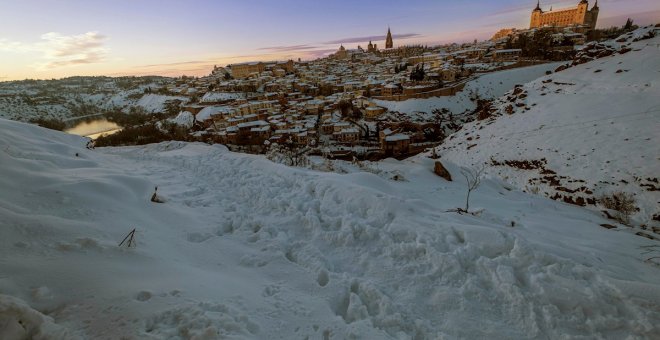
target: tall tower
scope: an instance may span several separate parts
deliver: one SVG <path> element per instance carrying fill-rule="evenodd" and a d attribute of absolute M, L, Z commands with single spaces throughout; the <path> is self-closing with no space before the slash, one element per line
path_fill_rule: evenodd
<path fill-rule="evenodd" d="M 587 17 L 588 21 L 584 23 L 588 25 L 589 25 L 592 30 L 596 28 L 596 27 L 599 11 L 598 1 L 596 0 L 594 5 L 592 9 L 589 12 Z"/>
<path fill-rule="evenodd" d="M 536 7 L 533 11 L 531 16 L 530 29 L 535 28 L 541 27 L 542 25 L 542 16 L 543 12 L 540 7 L 540 0 L 539 0 Z"/>
<path fill-rule="evenodd" d="M 386 41 L 386 49 L 394 48 L 393 47 L 393 40 L 391 32 L 389 27 L 388 26 L 388 31 Z"/>
<path fill-rule="evenodd" d="M 589 5 L 587 0 L 581 0 L 577 7 L 577 9 L 573 23 L 576 24 L 585 24 L 587 20 L 588 12 L 588 5 Z"/>

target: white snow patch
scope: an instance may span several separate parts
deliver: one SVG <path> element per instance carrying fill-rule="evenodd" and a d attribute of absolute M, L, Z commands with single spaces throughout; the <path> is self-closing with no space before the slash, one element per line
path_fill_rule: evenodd
<path fill-rule="evenodd" d="M 548 71 L 554 70 L 562 63 L 550 63 L 546 64 L 489 73 L 485 74 L 467 83 L 463 90 L 454 96 L 437 97 L 425 99 L 411 99 L 404 101 L 390 101 L 374 100 L 378 105 L 386 108 L 391 111 L 396 111 L 404 113 L 410 113 L 418 111 L 429 113 L 435 109 L 440 109 L 445 108 L 456 114 L 474 110 L 476 107 L 476 103 L 473 99 L 478 96 L 481 99 L 491 99 L 498 98 L 511 89 L 517 84 L 523 84 L 542 76 Z"/>

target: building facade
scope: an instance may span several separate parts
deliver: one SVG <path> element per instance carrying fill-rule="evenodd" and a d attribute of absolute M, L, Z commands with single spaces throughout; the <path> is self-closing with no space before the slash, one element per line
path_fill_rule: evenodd
<path fill-rule="evenodd" d="M 232 64 L 230 68 L 232 72 L 232 76 L 237 79 L 246 78 L 252 74 L 259 74 L 265 71 L 265 64 L 261 62 L 247 62 L 249 63 Z"/>
<path fill-rule="evenodd" d="M 589 10 L 589 4 L 587 0 L 581 0 L 576 7 L 558 10 L 543 11 L 540 6 L 540 1 L 538 2 L 536 7 L 532 12 L 530 24 L 530 29 L 550 26 L 559 27 L 565 27 L 579 25 L 587 26 L 591 29 L 595 29 L 598 17 L 599 9 L 597 0 L 591 10 Z"/>

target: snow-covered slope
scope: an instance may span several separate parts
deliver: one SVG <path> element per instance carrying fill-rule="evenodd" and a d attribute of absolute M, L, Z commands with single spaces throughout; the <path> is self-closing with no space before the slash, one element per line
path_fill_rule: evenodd
<path fill-rule="evenodd" d="M 632 43 L 632 51 L 599 59 L 538 79 L 510 92 L 495 103 L 496 110 L 492 119 L 467 124 L 446 143 L 441 153 L 443 158 L 467 166 L 489 165 L 489 172 L 498 174 L 518 187 L 564 200 L 588 204 L 600 196 L 618 191 L 634 194 L 640 211 L 636 214 L 637 223 L 658 224 L 651 217 L 660 214 L 660 186 L 658 179 L 660 171 L 660 61 L 660 37 Z M 539 161 L 538 165 L 527 165 L 514 162 Z"/>
<path fill-rule="evenodd" d="M 128 80 L 122 80 L 122 78 L 101 78 L 81 77 L 83 84 L 73 85 L 66 85 L 71 81 L 67 79 L 46 81 L 25 81 L 0 83 L 0 117 L 20 121 L 28 121 L 39 118 L 66 120 L 81 116 L 93 115 L 106 110 L 124 109 L 128 111 L 130 107 L 134 106 L 146 89 L 161 87 L 164 81 L 158 82 L 147 82 L 149 79 L 135 78 Z M 121 81 L 130 81 L 129 85 L 118 86 Z M 147 109 L 151 109 L 150 105 L 145 105 Z"/>
<path fill-rule="evenodd" d="M 166 102 L 174 100 L 179 100 L 185 103 L 185 102 L 189 101 L 187 97 L 177 96 L 170 96 L 154 94 L 146 94 L 137 101 L 136 106 L 142 107 L 147 113 L 163 112 L 165 110 L 165 106 Z"/>
<path fill-rule="evenodd" d="M 430 113 L 435 109 L 440 109 L 445 108 L 456 114 L 474 110 L 476 107 L 476 102 L 473 98 L 488 99 L 494 99 L 501 96 L 512 88 L 517 84 L 523 84 L 542 76 L 548 71 L 553 70 L 562 63 L 550 63 L 545 64 L 484 74 L 473 80 L 467 83 L 463 91 L 454 96 L 438 97 L 426 99 L 412 99 L 400 102 L 376 100 L 377 104 L 390 110 L 405 113 L 412 113 L 417 111 Z"/>
<path fill-rule="evenodd" d="M 377 174 L 398 173 L 399 182 L 366 171 L 341 175 L 285 167 L 258 156 L 230 153 L 225 147 L 173 142 L 139 147 L 87 150 L 86 139 L 0 119 L 0 326 L 0 338 L 13 339 L 40 334 L 56 339 L 89 338 L 99 339 L 142 338 L 220 339 L 307 338 L 421 339 L 462 338 L 654 338 L 660 323 L 660 271 L 651 257 L 658 256 L 657 242 L 634 236 L 626 228 L 609 230 L 598 226 L 608 221 L 588 210 L 511 190 L 495 179 L 486 179 L 473 195 L 471 205 L 482 212 L 465 216 L 445 211 L 463 205 L 465 187 L 455 166 L 445 164 L 456 180 L 448 183 L 431 172 L 433 160 L 420 158 L 402 162 L 391 160 L 379 163 Z M 135 227 L 138 247 L 127 249 L 116 245 Z M 163 204 L 148 201 L 156 185 Z"/>

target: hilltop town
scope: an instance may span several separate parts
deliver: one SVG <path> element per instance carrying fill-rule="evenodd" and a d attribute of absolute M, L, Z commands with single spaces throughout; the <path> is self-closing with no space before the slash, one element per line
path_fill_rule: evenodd
<path fill-rule="evenodd" d="M 531 12 L 530 29 L 503 29 L 487 41 L 437 46 L 407 45 L 396 46 L 392 33 L 388 27 L 383 50 L 370 41 L 366 48 L 347 49 L 342 44 L 336 52 L 324 58 L 307 61 L 248 62 L 214 67 L 207 76 L 139 81 L 125 78 L 124 83 L 134 81 L 136 86 L 120 92 L 112 81 L 105 80 L 83 95 L 83 99 L 71 104 L 71 98 L 58 100 L 69 105 L 36 109 L 31 120 L 44 123 L 43 113 L 63 112 L 58 118 L 68 120 L 77 117 L 93 116 L 94 105 L 104 112 L 145 113 L 153 115 L 162 121 L 156 127 L 163 131 L 176 132 L 176 139 L 187 138 L 228 145 L 238 151 L 265 153 L 274 145 L 330 157 L 375 159 L 392 156 L 401 157 L 410 156 L 436 145 L 466 122 L 472 121 L 487 102 L 503 94 L 501 90 L 488 94 L 489 87 L 479 84 L 484 76 L 497 71 L 500 84 L 504 81 L 508 87 L 554 71 L 561 61 L 572 60 L 580 46 L 605 34 L 595 29 L 599 10 L 597 1 L 590 10 L 587 0 L 582 0 L 575 8 L 543 11 L 539 3 Z M 29 112 L 21 98 L 38 107 L 40 100 L 48 104 L 53 101 L 46 96 L 39 98 L 15 97 L 16 87 L 11 84 L 0 86 L 0 105 L 8 106 L 7 112 Z M 120 114 L 106 114 L 124 127 L 123 133 L 99 139 L 99 145 L 131 144 L 130 140 L 154 140 L 147 138 L 137 138 L 134 131 Z M 436 103 L 405 112 L 397 110 L 398 103 L 420 103 L 425 101 Z M 528 67 L 528 75 L 518 79 L 508 76 L 507 70 Z M 446 105 L 449 98 L 461 101 L 460 105 Z M 27 92 L 42 93 L 37 81 L 37 89 L 30 88 Z M 16 113 L 13 118 L 27 120 Z M 147 118 L 136 121 L 140 124 L 147 122 Z M 547 65 L 530 69 L 532 65 Z"/>
<path fill-rule="evenodd" d="M 291 59 L 204 66 L 203 76 L 85 77 L 0 82 L 0 340 L 49 339 L 559 339 L 657 339 L 660 332 L 660 83 L 660 23 L 637 27 L 630 18 L 619 27 L 598 28 L 599 4 L 576 0 L 577 6 L 561 9 L 529 4 L 529 27 L 503 28 L 489 40 L 431 46 L 403 44 L 394 26 L 362 46 L 333 41 L 333 52 L 312 60 Z"/>

